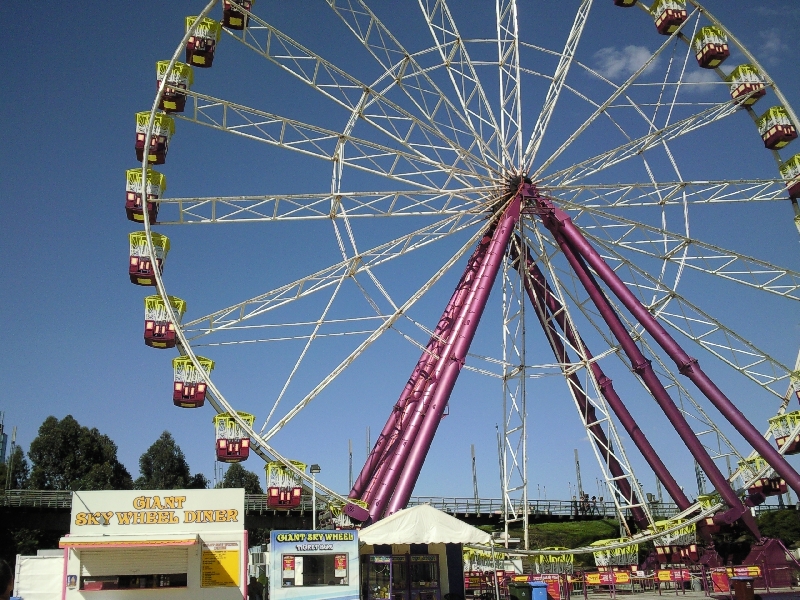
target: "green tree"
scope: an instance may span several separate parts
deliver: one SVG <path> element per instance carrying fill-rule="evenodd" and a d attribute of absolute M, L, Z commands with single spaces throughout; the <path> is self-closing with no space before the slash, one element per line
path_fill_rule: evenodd
<path fill-rule="evenodd" d="M 227 470 L 222 481 L 217 484 L 216 488 L 244 488 L 246 494 L 263 494 L 264 492 L 257 474 L 243 468 L 240 463 L 233 463 Z"/>
<path fill-rule="evenodd" d="M 111 439 L 94 428 L 90 429 L 79 424 L 70 414 L 59 421 L 55 416 L 48 417 L 39 428 L 38 434 L 31 444 L 28 454 L 32 464 L 29 483 L 30 489 L 57 490 L 95 490 L 132 489 L 133 482 L 128 470 L 117 460 L 117 447 Z"/>
<path fill-rule="evenodd" d="M 773 510 L 771 511 L 766 511 L 759 516 L 758 522 L 759 528 L 763 536 L 767 537 L 780 539 L 787 547 L 795 546 L 800 540 L 800 514 L 795 510 Z"/>
<path fill-rule="evenodd" d="M 158 439 L 141 456 L 139 460 L 140 477 L 135 481 L 135 488 L 140 489 L 203 489 L 208 487 L 208 480 L 200 473 L 192 475 L 184 454 L 168 430 L 164 431 Z"/>
<path fill-rule="evenodd" d="M 9 455 L 5 463 L 0 464 L 0 488 L 15 489 L 23 489 L 27 487 L 29 476 L 29 466 L 23 451 L 20 446 L 15 446 L 13 450 Z"/>

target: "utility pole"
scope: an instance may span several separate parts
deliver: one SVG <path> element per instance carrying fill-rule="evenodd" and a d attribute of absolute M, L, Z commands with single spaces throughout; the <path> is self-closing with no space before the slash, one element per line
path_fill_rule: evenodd
<path fill-rule="evenodd" d="M 349 466 L 349 489 L 353 489 L 353 461 L 352 444 L 352 440 L 348 439 L 348 444 Z"/>
<path fill-rule="evenodd" d="M 9 458 L 7 466 L 7 473 L 5 485 L 5 489 L 10 489 L 12 479 L 14 456 L 16 433 L 17 429 L 15 425 L 12 431 L 11 443 L 10 450 Z"/>
<path fill-rule="evenodd" d="M 583 499 L 583 491 L 581 479 L 580 466 L 579 459 L 578 450 L 577 447 L 574 451 L 577 481 L 577 489 L 579 500 Z"/>
<path fill-rule="evenodd" d="M 474 497 L 476 508 L 477 515 L 480 515 L 480 508 L 478 486 L 477 480 L 476 463 L 475 455 L 474 444 L 471 444 L 471 459 L 472 473 L 473 483 Z"/>
<path fill-rule="evenodd" d="M 705 477 L 697 461 L 695 461 L 695 471 L 698 490 L 698 495 L 705 495 Z"/>

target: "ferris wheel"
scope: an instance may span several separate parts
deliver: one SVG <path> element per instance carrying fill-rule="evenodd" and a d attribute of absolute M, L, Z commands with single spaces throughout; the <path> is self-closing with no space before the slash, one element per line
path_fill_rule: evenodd
<path fill-rule="evenodd" d="M 186 22 L 174 56 L 156 63 L 158 92 L 151 110 L 136 114 L 138 168 L 127 171 L 127 217 L 144 227 L 130 236 L 130 281 L 156 290 L 145 299 L 145 343 L 155 348 L 175 348 L 173 404 L 196 409 L 208 401 L 216 411 L 217 457 L 242 461 L 252 451 L 283 466 L 272 471 L 283 480 L 310 480 L 302 463 L 288 459 L 310 413 L 330 420 L 371 410 L 376 401 L 390 416 L 349 496 L 315 482 L 332 507 L 356 521 L 375 520 L 406 505 L 441 420 L 460 403 L 456 378 L 466 378 L 497 415 L 501 480 L 507 522 L 527 522 L 529 437 L 537 428 L 527 418 L 543 403 L 567 404 L 592 445 L 608 496 L 645 531 L 655 524 L 637 470 L 650 468 L 686 517 L 716 527 L 749 518 L 746 501 L 800 487 L 800 477 L 782 455 L 800 452 L 800 418 L 791 404 L 800 390 L 791 339 L 800 291 L 796 251 L 774 245 L 800 222 L 800 155 L 792 152 L 800 122 L 772 78 L 730 31 L 695 0 L 583 0 L 549 11 L 506 0 L 463 14 L 443 1 L 410 3 L 402 18 L 357 0 L 319 2 L 312 19 L 245 1 L 213 1 Z M 689 499 L 670 472 L 668 451 L 650 443 L 664 425 L 646 426 L 631 413 L 650 401 L 718 493 L 698 503 Z M 543 399 L 540 385 L 560 379 L 560 397 Z M 469 428 L 485 428 L 482 406 Z M 744 413 L 758 405 L 754 426 Z"/>

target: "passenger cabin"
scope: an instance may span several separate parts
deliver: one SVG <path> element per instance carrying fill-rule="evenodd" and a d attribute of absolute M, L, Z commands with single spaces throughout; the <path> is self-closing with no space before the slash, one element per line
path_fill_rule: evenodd
<path fill-rule="evenodd" d="M 214 422 L 216 437 L 216 457 L 218 461 L 228 463 L 235 463 L 247 460 L 250 452 L 250 438 L 231 414 L 227 413 L 215 415 Z M 248 427 L 252 428 L 255 417 L 251 414 L 237 411 L 238 417 L 246 423 Z"/>
<path fill-rule="evenodd" d="M 687 546 L 673 545 L 666 546 L 655 546 L 656 553 L 658 557 L 660 564 L 681 564 L 696 563 L 699 559 L 700 555 L 697 544 L 691 544 Z"/>
<path fill-rule="evenodd" d="M 756 506 L 761 504 L 770 496 L 785 494 L 788 488 L 785 480 L 778 476 L 758 478 L 752 485 L 748 487 L 746 502 L 748 506 Z"/>
<path fill-rule="evenodd" d="M 144 338 L 145 344 L 151 347 L 161 349 L 176 347 L 176 334 L 175 325 L 170 318 L 169 313 L 163 300 L 159 295 L 145 297 L 145 323 Z M 186 308 L 186 303 L 180 298 L 169 296 L 170 304 L 179 324 Z"/>
<path fill-rule="evenodd" d="M 788 160 L 780 166 L 779 170 L 782 177 L 786 183 L 787 188 L 790 198 L 795 199 L 800 198 L 800 153 L 794 155 Z"/>
<path fill-rule="evenodd" d="M 692 43 L 696 58 L 700 67 L 708 69 L 716 68 L 720 65 L 730 56 L 730 52 L 727 37 L 723 30 L 715 26 L 707 26 L 700 29 L 694 37 Z"/>
<path fill-rule="evenodd" d="M 172 361 L 174 375 L 173 396 L 174 405 L 184 408 L 198 408 L 204 405 L 206 394 L 206 384 L 202 375 L 188 356 L 179 356 Z M 215 365 L 214 361 L 200 356 L 196 356 L 197 361 L 206 374 L 210 373 Z"/>
<path fill-rule="evenodd" d="M 269 508 L 286 510 L 299 507 L 301 503 L 302 496 L 301 477 L 282 463 L 277 461 L 266 463 L 267 503 Z M 298 461 L 289 461 L 299 472 L 305 472 L 306 464 Z"/>
<path fill-rule="evenodd" d="M 157 113 L 154 117 L 153 127 L 148 154 L 148 162 L 151 164 L 164 164 L 166 157 L 170 140 L 174 132 L 174 119 L 165 114 Z M 136 144 L 135 144 L 137 160 L 142 161 L 144 157 L 147 127 L 150 119 L 150 111 L 136 113 Z"/>
<path fill-rule="evenodd" d="M 181 62 L 176 62 L 166 81 L 159 106 L 160 109 L 166 112 L 183 112 L 185 108 L 186 100 L 185 90 L 189 89 L 193 83 L 193 71 L 191 66 Z M 160 88 L 168 69 L 170 61 L 160 61 L 156 63 L 157 69 L 157 89 Z"/>
<path fill-rule="evenodd" d="M 631 7 L 636 5 L 637 0 L 614 0 L 614 4 L 617 6 L 624 7 Z"/>
<path fill-rule="evenodd" d="M 762 138 L 767 149 L 781 149 L 798 137 L 797 131 L 785 107 L 779 105 L 771 107 L 757 120 L 757 125 Z"/>
<path fill-rule="evenodd" d="M 189 65 L 204 68 L 210 68 L 213 63 L 216 45 L 219 42 L 221 33 L 221 23 L 205 16 L 197 25 L 187 43 L 185 53 L 186 57 L 186 61 Z M 187 33 L 197 20 L 197 16 L 186 16 L 185 21 Z"/>
<path fill-rule="evenodd" d="M 718 493 L 715 492 L 711 494 L 702 494 L 697 497 L 697 501 L 703 511 L 713 507 L 721 502 L 721 498 Z M 722 525 L 715 521 L 714 515 L 712 514 L 707 516 L 704 520 L 699 523 L 703 531 L 708 534 L 714 534 L 719 533 L 722 529 Z"/>
<path fill-rule="evenodd" d="M 782 415 L 778 415 L 769 419 L 770 427 L 777 446 L 784 456 L 791 455 L 800 453 L 800 411 L 793 411 Z"/>
<path fill-rule="evenodd" d="M 232 30 L 242 30 L 248 25 L 248 16 L 242 12 L 228 0 L 223 0 L 223 16 L 222 25 Z M 253 3 L 251 0 L 238 0 L 238 4 L 245 10 L 250 11 Z"/>
<path fill-rule="evenodd" d="M 672 35 L 685 22 L 688 17 L 685 0 L 655 0 L 651 7 L 650 11 L 655 23 L 658 32 L 663 35 Z"/>
<path fill-rule="evenodd" d="M 159 205 L 154 201 L 162 196 L 166 188 L 166 179 L 164 175 L 155 171 L 147 169 L 147 181 L 145 186 L 142 185 L 142 168 L 126 170 L 126 200 L 125 207 L 128 220 L 140 223 L 144 221 L 143 210 L 143 187 L 147 200 L 148 219 L 151 224 L 156 223 Z"/>
<path fill-rule="evenodd" d="M 730 86 L 730 91 L 731 97 L 735 100 L 742 98 L 742 104 L 746 106 L 750 106 L 754 104 L 762 97 L 766 94 L 766 87 L 761 75 L 756 67 L 750 64 L 743 64 L 736 67 L 726 79 Z"/>
<path fill-rule="evenodd" d="M 130 250 L 129 263 L 129 275 L 131 283 L 144 286 L 154 286 L 156 283 L 154 266 L 149 255 L 147 247 L 147 237 L 145 231 L 137 231 L 129 234 L 129 246 Z M 153 232 L 151 233 L 153 252 L 159 273 L 163 272 L 163 267 L 170 245 L 169 239 L 163 235 Z"/>

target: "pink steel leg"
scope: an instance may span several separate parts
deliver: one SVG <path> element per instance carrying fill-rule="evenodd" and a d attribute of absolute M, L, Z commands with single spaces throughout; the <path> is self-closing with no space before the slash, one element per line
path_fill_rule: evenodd
<path fill-rule="evenodd" d="M 554 207 L 550 201 L 538 196 L 537 201 L 542 213 L 542 221 L 554 236 L 559 246 L 602 316 L 628 357 L 634 370 L 641 378 L 709 479 L 730 509 L 722 515 L 715 517 L 716 521 L 731 523 L 740 518 L 760 540 L 760 535 L 755 521 L 710 457 L 661 383 L 648 361 L 631 338 L 623 324 L 586 265 L 571 244 L 572 238 L 579 237 L 583 240 L 582 249 L 589 245 L 575 227 L 566 213 Z M 617 278 L 618 285 L 611 289 L 619 296 L 619 287 L 630 293 L 621 281 Z M 573 235 L 568 240 L 565 234 L 567 222 Z M 603 265 L 610 270 L 601 258 L 597 255 Z"/>
<path fill-rule="evenodd" d="M 393 410 L 392 414 L 377 439 L 374 447 L 370 454 L 349 495 L 352 498 L 360 498 L 386 456 L 386 448 L 390 447 L 404 427 L 404 423 L 409 415 L 409 404 L 418 400 L 441 356 L 441 352 L 452 330 L 452 325 L 463 307 L 464 298 L 468 292 L 472 274 L 484 256 L 486 249 L 485 245 L 479 244 L 475 250 L 442 316 Z"/>
<path fill-rule="evenodd" d="M 495 226 L 493 225 L 477 246 L 453 295 L 428 346 L 431 350 L 431 354 L 426 353 L 420 358 L 423 368 L 418 364 L 398 403 L 405 402 L 402 411 L 396 411 L 394 428 L 390 427 L 390 431 L 384 443 L 381 456 L 376 459 L 371 474 L 364 479 L 363 489 L 358 496 L 372 506 L 376 494 L 383 482 L 390 463 L 389 458 L 398 452 L 398 443 L 407 443 L 407 428 L 416 413 L 424 413 L 423 402 L 426 389 L 437 386 L 438 381 L 434 375 L 437 366 L 444 356 L 446 344 L 452 339 L 453 327 L 464 308 L 464 303 L 475 281 L 487 251 Z"/>
<path fill-rule="evenodd" d="M 586 260 L 630 312 L 645 328 L 676 364 L 680 373 L 688 377 L 708 399 L 767 462 L 796 492 L 800 495 L 800 475 L 745 417 L 739 410 L 704 372 L 700 367 L 697 360 L 689 356 L 627 288 L 619 278 L 582 235 L 563 211 L 556 210 L 553 220 L 574 247 Z"/>
<path fill-rule="evenodd" d="M 575 333 L 574 328 L 564 312 L 562 306 L 553 293 L 543 274 L 526 249 L 527 259 L 527 272 L 529 276 L 525 280 L 526 291 L 531 302 L 536 305 L 535 297 L 542 306 L 542 314 L 546 314 L 544 310 L 544 306 L 575 348 L 580 348 L 588 362 L 594 376 L 600 387 L 600 391 L 647 462 L 681 511 L 687 509 L 691 503 L 655 451 L 614 389 L 612 381 L 603 371 L 598 362 L 592 360 L 593 356 L 581 337 Z M 587 414 L 587 423 L 591 421 Z M 560 343 L 554 335 L 553 339 Z"/>
<path fill-rule="evenodd" d="M 524 183 L 520 187 L 500 218 L 487 251 L 486 258 L 467 301 L 466 306 L 454 328 L 455 333 L 452 341 L 445 350 L 444 360 L 437 367 L 438 383 L 426 408 L 426 414 L 420 425 L 414 443 L 407 448 L 407 459 L 402 460 L 403 467 L 394 472 L 397 483 L 386 513 L 391 514 L 405 507 L 412 492 L 448 401 L 466 357 L 498 272 L 511 236 L 519 218 L 523 197 L 530 197 L 536 191 L 530 184 Z"/>

